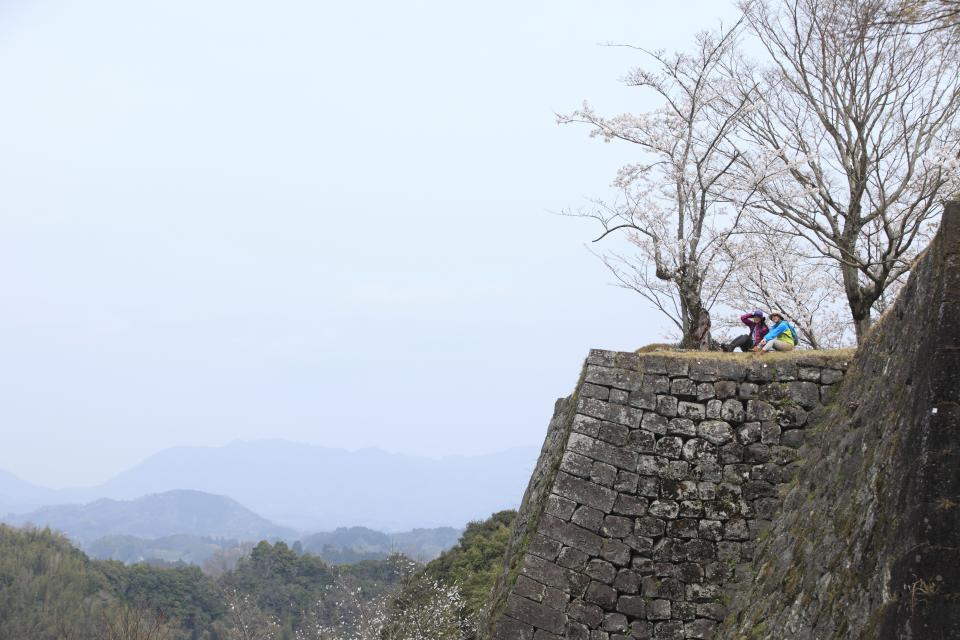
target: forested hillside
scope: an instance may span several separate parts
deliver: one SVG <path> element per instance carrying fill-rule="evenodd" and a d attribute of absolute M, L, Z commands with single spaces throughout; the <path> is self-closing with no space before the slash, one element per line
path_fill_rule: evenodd
<path fill-rule="evenodd" d="M 478 619 L 487 603 L 487 599 L 496 577 L 501 570 L 504 553 L 517 511 L 507 510 L 495 514 L 485 521 L 469 523 L 458 544 L 405 579 L 399 594 L 393 599 L 383 630 L 383 637 L 392 640 L 405 640 L 412 637 L 434 640 L 450 640 L 475 637 Z"/>
<path fill-rule="evenodd" d="M 484 521 L 469 524 L 458 545 L 424 567 L 397 553 L 386 559 L 335 565 L 283 543 L 261 542 L 234 562 L 235 567 L 214 574 L 194 565 L 125 564 L 91 559 L 61 535 L 48 530 L 0 526 L 0 629 L 0 637 L 39 640 L 286 640 L 409 638 L 411 628 L 431 629 L 426 637 L 438 639 L 470 634 L 498 567 L 514 512 L 505 510 Z"/>

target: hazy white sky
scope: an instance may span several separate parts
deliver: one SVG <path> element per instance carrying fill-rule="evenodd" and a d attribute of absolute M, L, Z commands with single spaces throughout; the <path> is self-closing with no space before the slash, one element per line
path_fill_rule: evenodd
<path fill-rule="evenodd" d="M 596 230 L 587 223 L 549 214 L 606 193 L 617 166 L 633 158 L 633 150 L 588 139 L 587 130 L 556 126 L 554 113 L 571 111 L 587 98 L 603 112 L 646 109 L 645 97 L 617 80 L 641 59 L 635 51 L 598 45 L 610 41 L 667 49 L 684 48 L 695 32 L 732 19 L 734 9 L 725 1 L 560 0 L 517 2 L 384 1 L 92 0 L 86 2 L 7 0 L 0 4 L 0 468 L 37 483 L 59 486 L 100 482 L 163 447 L 276 437 L 335 447 L 376 447 L 410 454 L 478 453 L 541 443 L 555 397 L 569 393 L 589 347 L 629 349 L 661 338 L 668 326 L 633 294 L 611 287 L 603 267 L 582 246 Z"/>

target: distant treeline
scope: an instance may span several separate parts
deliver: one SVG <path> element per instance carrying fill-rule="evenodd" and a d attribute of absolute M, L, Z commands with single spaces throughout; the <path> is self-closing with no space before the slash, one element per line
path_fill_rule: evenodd
<path fill-rule="evenodd" d="M 369 560 L 382 560 L 399 553 L 419 562 L 429 562 L 457 543 L 463 530 L 450 527 L 419 529 L 398 533 L 386 533 L 363 527 L 350 527 L 312 534 L 292 543 L 291 548 L 298 553 L 314 554 L 331 564 L 349 564 Z M 181 562 L 200 565 L 206 570 L 208 566 L 215 572 L 224 565 L 225 558 L 235 557 L 238 553 L 248 553 L 252 545 L 242 540 L 193 535 L 171 535 L 151 539 L 130 535 L 107 535 L 79 545 L 91 557 L 104 560 L 118 560 L 128 564 L 142 562 L 157 564 Z"/>

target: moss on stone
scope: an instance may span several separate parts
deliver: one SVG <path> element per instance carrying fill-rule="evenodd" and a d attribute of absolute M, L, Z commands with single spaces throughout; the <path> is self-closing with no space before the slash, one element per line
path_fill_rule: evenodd
<path fill-rule="evenodd" d="M 801 349 L 788 352 L 768 352 L 768 353 L 708 351 L 680 350 L 670 345 L 653 344 L 639 348 L 635 352 L 642 357 L 649 355 L 663 356 L 667 355 L 672 358 L 715 361 L 764 362 L 774 362 L 795 361 L 799 364 L 809 364 L 813 366 L 821 366 L 832 361 L 839 362 L 850 362 L 856 354 L 856 349 L 852 348 L 821 350 L 813 350 Z"/>
<path fill-rule="evenodd" d="M 492 590 L 489 603 L 480 626 L 479 638 L 490 638 L 494 630 L 492 626 L 502 613 L 506 605 L 507 596 L 513 588 L 520 573 L 523 559 L 527 552 L 531 539 L 537 532 L 547 499 L 556 476 L 571 433 L 580 391 L 585 379 L 587 368 L 586 363 L 582 368 L 574 391 L 559 408 L 559 427 L 561 434 L 546 468 L 547 472 L 540 480 L 544 489 L 535 501 L 521 505 L 520 514 L 516 519 L 514 535 L 517 540 L 515 547 L 508 546 L 504 559 L 504 570 Z M 520 515 L 529 516 L 525 520 Z M 532 486 L 527 491 L 534 490 Z"/>

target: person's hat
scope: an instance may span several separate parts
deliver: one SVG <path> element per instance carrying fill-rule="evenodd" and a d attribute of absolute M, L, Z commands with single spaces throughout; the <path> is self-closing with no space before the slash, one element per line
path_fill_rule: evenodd
<path fill-rule="evenodd" d="M 754 317 L 764 318 L 764 314 L 763 310 L 759 309 L 755 309 L 752 314 L 753 318 Z"/>
<path fill-rule="evenodd" d="M 771 318 L 775 316 L 777 316 L 781 318 L 781 319 L 785 319 L 786 317 L 782 312 L 778 311 L 774 311 L 769 314 Z"/>

